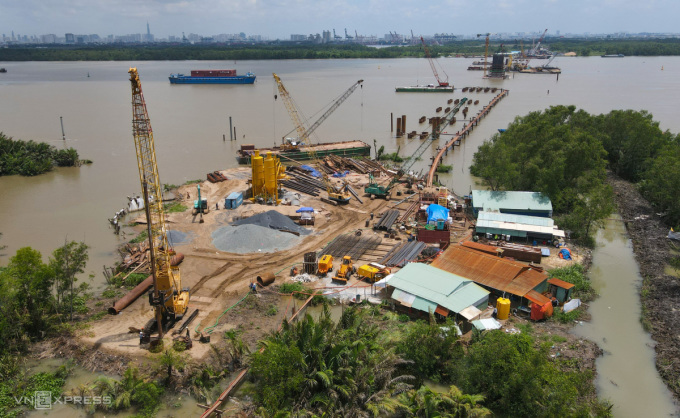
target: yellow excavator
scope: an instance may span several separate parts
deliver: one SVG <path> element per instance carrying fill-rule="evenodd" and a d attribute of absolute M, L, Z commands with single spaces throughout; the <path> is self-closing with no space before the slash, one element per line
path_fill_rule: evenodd
<path fill-rule="evenodd" d="M 312 145 L 309 136 L 309 130 L 305 128 L 300 116 L 301 113 L 293 101 L 278 75 L 273 72 L 273 76 L 277 84 L 280 95 L 283 100 L 285 105 L 294 124 L 301 143 L 308 146 Z M 332 184 L 326 173 L 322 173 L 322 178 L 323 182 L 326 187 L 328 195 L 328 199 L 335 201 L 342 204 L 346 204 L 350 201 L 351 195 L 348 189 L 349 185 L 345 181 L 341 186 L 337 187 Z M 321 163 L 316 152 L 313 147 L 309 147 L 309 154 L 312 161 L 321 167 Z M 358 84 L 364 80 L 359 80 Z"/>
<path fill-rule="evenodd" d="M 163 337 L 163 322 L 180 319 L 186 313 L 190 297 L 189 288 L 181 288 L 181 280 L 179 267 L 171 265 L 171 259 L 175 251 L 169 247 L 162 196 L 162 190 L 157 167 L 153 135 L 138 73 L 136 68 L 129 69 L 132 92 L 132 107 L 133 113 L 132 126 L 142 191 L 144 195 L 147 220 L 147 227 L 150 252 L 150 264 L 153 276 L 153 290 L 149 295 L 150 302 L 154 309 L 156 325 L 158 326 L 159 338 Z"/>

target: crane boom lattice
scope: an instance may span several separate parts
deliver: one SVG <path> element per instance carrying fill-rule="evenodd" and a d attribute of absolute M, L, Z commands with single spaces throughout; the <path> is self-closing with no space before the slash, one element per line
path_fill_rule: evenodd
<path fill-rule="evenodd" d="M 133 114 L 132 125 L 141 185 L 143 191 L 147 191 L 148 220 L 150 235 L 149 239 L 154 263 L 155 288 L 160 294 L 160 301 L 166 300 L 165 294 L 171 295 L 165 303 L 161 302 L 157 307 L 167 316 L 183 315 L 186 310 L 188 302 L 188 291 L 179 292 L 181 285 L 179 268 L 171 266 L 171 258 L 174 253 L 170 248 L 167 234 L 161 187 L 155 153 L 154 139 L 138 73 L 135 67 L 129 70 L 132 92 L 132 108 Z"/>
<path fill-rule="evenodd" d="M 436 67 L 427 47 L 423 37 L 421 35 L 420 39 L 424 48 L 424 51 L 432 70 L 435 77 L 440 87 L 449 87 L 448 79 L 448 75 L 442 70 L 447 79 L 444 81 L 441 80 L 437 71 Z"/>

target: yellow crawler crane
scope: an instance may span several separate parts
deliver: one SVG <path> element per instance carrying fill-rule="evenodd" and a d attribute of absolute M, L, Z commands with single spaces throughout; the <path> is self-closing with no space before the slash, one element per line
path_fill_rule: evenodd
<path fill-rule="evenodd" d="M 152 271 L 154 278 L 154 286 L 153 293 L 149 298 L 154 310 L 160 339 L 163 335 L 163 320 L 168 319 L 172 320 L 181 318 L 187 311 L 190 296 L 188 288 L 181 289 L 180 267 L 173 267 L 170 261 L 175 252 L 170 248 L 168 240 L 163 207 L 162 192 L 156 160 L 154 141 L 151 127 L 138 73 L 136 68 L 130 68 L 129 72 L 132 90 L 133 134 L 136 150 L 141 186 L 144 193 L 147 217 Z"/>
<path fill-rule="evenodd" d="M 281 96 L 298 133 L 300 141 L 305 145 L 310 146 L 311 142 L 309 138 L 308 130 L 304 127 L 303 122 L 300 117 L 301 112 L 297 108 L 290 95 L 277 74 L 273 72 L 273 76 L 277 84 L 280 95 Z M 340 203 L 347 204 L 350 200 L 351 196 L 348 190 L 348 185 L 346 182 L 339 188 L 334 187 L 329 179 L 327 174 L 322 172 L 322 176 L 323 182 L 326 187 L 329 199 Z M 317 165 L 321 166 L 318 156 L 313 147 L 309 147 L 309 154 L 311 158 Z"/>

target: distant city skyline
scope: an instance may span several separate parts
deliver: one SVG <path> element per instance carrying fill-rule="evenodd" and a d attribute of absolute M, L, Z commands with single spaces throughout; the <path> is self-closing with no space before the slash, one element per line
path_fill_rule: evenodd
<path fill-rule="evenodd" d="M 350 35 L 382 37 L 390 32 L 410 36 L 411 30 L 416 36 L 443 33 L 471 35 L 477 33 L 538 33 L 548 28 L 550 34 L 621 33 L 674 33 L 678 31 L 676 21 L 680 13 L 680 3 L 676 0 L 577 0 L 492 0 L 483 5 L 473 0 L 446 0 L 434 3 L 416 2 L 408 0 L 338 0 L 331 2 L 304 0 L 150 0 L 143 1 L 117 0 L 0 0 L 0 33 L 33 36 L 53 34 L 62 37 L 67 33 L 108 35 L 147 34 L 147 20 L 156 39 L 192 33 L 207 36 L 222 34 L 237 34 L 258 35 L 265 39 L 289 40 L 292 34 L 315 34 L 335 29 L 337 35 L 344 37 L 346 28 Z"/>

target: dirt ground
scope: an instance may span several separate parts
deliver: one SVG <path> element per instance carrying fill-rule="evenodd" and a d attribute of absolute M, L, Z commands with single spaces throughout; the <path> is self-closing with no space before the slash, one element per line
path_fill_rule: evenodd
<path fill-rule="evenodd" d="M 294 248 L 274 253 L 233 254 L 217 250 L 212 243 L 212 231 L 236 219 L 275 209 L 285 215 L 294 215 L 298 206 L 269 206 L 246 202 L 236 210 L 223 209 L 224 197 L 234 191 L 246 191 L 246 180 L 250 174 L 250 168 L 238 168 L 221 172 L 230 180 L 214 184 L 207 181 L 201 183 L 201 194 L 208 199 L 210 211 L 203 216 L 203 224 L 198 216 L 192 216 L 191 210 L 169 214 L 167 220 L 169 229 L 180 231 L 191 237 L 191 242 L 175 245 L 175 250 L 186 256 L 180 267 L 183 287 L 188 286 L 192 292 L 188 313 L 199 308 L 199 314 L 190 327 L 193 338 L 198 336 L 192 332 L 214 324 L 219 319 L 219 324 L 211 336 L 211 342 L 219 341 L 226 330 L 235 328 L 256 330 L 243 338 L 249 343 L 254 344 L 261 335 L 279 324 L 286 307 L 279 307 L 281 296 L 261 291 L 257 296 L 249 297 L 244 303 L 261 314 L 251 312 L 245 317 L 229 313 L 219 318 L 222 313 L 248 294 L 248 286 L 257 276 L 267 272 L 276 273 L 276 284 L 288 280 L 290 267 L 295 264 L 301 264 L 303 254 L 308 251 L 317 251 L 340 234 L 363 228 L 371 213 L 377 214 L 394 205 L 395 201 L 373 200 L 362 196 L 363 204 L 354 199 L 347 206 L 335 206 L 322 202 L 317 198 L 301 194 L 300 206 L 313 206 L 317 212 L 312 234 L 300 237 L 302 242 Z M 139 348 L 138 334 L 130 332 L 130 328 L 141 328 L 152 316 L 152 311 L 145 296 L 140 298 L 116 316 L 108 316 L 94 323 L 91 329 L 80 336 L 81 342 L 100 351 L 132 358 L 146 356 L 146 351 Z M 193 184 L 180 187 L 176 193 L 180 201 L 190 208 L 197 197 L 197 186 Z M 189 353 L 194 359 L 200 360 L 210 352 L 210 344 L 201 344 L 196 341 Z M 352 174 L 347 179 L 356 190 L 362 190 L 368 176 Z M 386 239 L 371 260 L 357 260 L 357 262 L 372 261 L 389 250 L 398 241 Z M 278 313 L 272 316 L 261 315 L 270 310 L 275 305 Z M 241 312 L 240 307 L 232 312 Z M 364 233 L 375 233 L 370 229 Z M 215 201 L 219 208 L 215 210 Z"/>
<path fill-rule="evenodd" d="M 643 311 L 643 324 L 650 332 L 656 343 L 656 366 L 662 378 L 673 393 L 676 399 L 680 399 L 680 331 L 680 279 L 665 271 L 671 257 L 671 241 L 667 237 L 669 228 L 651 206 L 639 193 L 634 185 L 610 174 L 608 181 L 614 189 L 619 213 L 623 219 L 632 242 L 636 260 L 643 278 L 643 285 L 641 290 Z"/>

